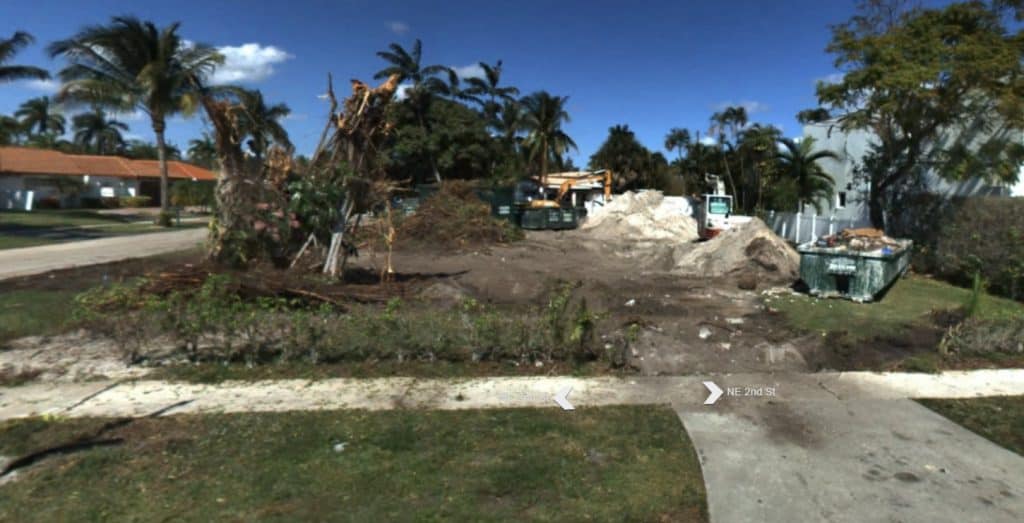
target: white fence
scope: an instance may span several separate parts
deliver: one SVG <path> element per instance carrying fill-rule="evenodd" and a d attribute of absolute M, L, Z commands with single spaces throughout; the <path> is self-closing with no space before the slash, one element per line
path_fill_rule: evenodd
<path fill-rule="evenodd" d="M 843 219 L 837 218 L 833 215 L 823 216 L 813 214 L 769 211 L 766 218 L 767 224 L 773 231 L 781 237 L 798 244 L 813 240 L 824 235 L 833 234 L 846 228 L 868 227 L 871 223 L 864 219 Z"/>

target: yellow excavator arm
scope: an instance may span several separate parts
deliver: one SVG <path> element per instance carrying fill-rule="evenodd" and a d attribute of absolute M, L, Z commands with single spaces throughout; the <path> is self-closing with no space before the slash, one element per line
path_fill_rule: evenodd
<path fill-rule="evenodd" d="M 530 208 L 560 208 L 562 200 L 577 183 L 597 181 L 602 181 L 605 201 L 610 201 L 611 197 L 612 183 L 613 175 L 611 170 L 606 170 L 600 174 L 595 174 L 567 180 L 561 184 L 555 198 L 551 200 L 534 200 L 530 202 Z"/>

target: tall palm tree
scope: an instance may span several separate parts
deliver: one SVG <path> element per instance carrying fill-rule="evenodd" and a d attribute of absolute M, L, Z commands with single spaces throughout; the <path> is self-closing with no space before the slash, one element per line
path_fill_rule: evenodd
<path fill-rule="evenodd" d="M 168 117 L 180 113 L 190 115 L 197 106 L 197 84 L 223 62 L 224 57 L 208 46 L 184 41 L 178 33 L 179 22 L 160 29 L 150 22 L 127 16 L 112 18 L 110 25 L 85 27 L 71 38 L 53 43 L 48 49 L 52 57 L 63 56 L 70 62 L 59 74 L 63 84 L 57 98 L 77 102 L 86 102 L 122 111 L 141 110 L 149 116 L 156 140 L 161 181 L 161 210 L 167 215 L 169 198 L 167 168 L 166 123 Z"/>
<path fill-rule="evenodd" d="M 729 162 L 730 153 L 734 152 L 740 131 L 748 124 L 748 116 L 745 108 L 741 106 L 730 106 L 719 112 L 714 113 L 711 118 L 710 134 L 717 136 L 719 148 L 722 154 L 722 161 L 731 192 L 739 198 Z M 742 162 L 740 168 L 742 172 Z"/>
<path fill-rule="evenodd" d="M 754 209 L 761 209 L 766 183 L 771 175 L 776 171 L 778 147 L 778 142 L 781 137 L 781 131 L 773 125 L 763 125 L 755 123 L 742 130 L 738 138 L 737 150 L 741 158 L 746 160 L 747 169 L 740 173 L 744 192 L 750 190 L 754 191 L 753 204 Z M 749 211 L 751 202 L 745 198 L 749 206 L 745 210 Z"/>
<path fill-rule="evenodd" d="M 22 49 L 32 43 L 34 39 L 30 34 L 22 31 L 16 31 L 11 38 L 5 39 L 0 39 L 0 82 L 8 82 L 25 79 L 35 79 L 44 80 L 49 78 L 49 73 L 44 69 L 32 66 L 14 65 L 3 65 L 7 62 L 13 59 L 14 55 Z"/>
<path fill-rule="evenodd" d="M 65 131 L 66 120 L 59 112 L 52 101 L 47 95 L 27 100 L 21 104 L 15 113 L 26 132 L 35 132 L 39 134 L 49 134 L 62 135 Z"/>
<path fill-rule="evenodd" d="M 187 148 L 188 159 L 191 163 L 208 168 L 213 168 L 217 165 L 218 159 L 216 147 L 213 138 L 208 132 L 204 132 L 200 138 L 190 140 Z"/>
<path fill-rule="evenodd" d="M 264 155 L 271 144 L 276 144 L 287 149 L 292 146 L 287 133 L 280 121 L 291 113 L 290 107 L 283 103 L 267 105 L 260 90 L 234 89 L 237 94 L 240 106 L 238 113 L 238 120 L 239 128 L 245 136 L 249 137 L 246 143 L 251 153 L 255 156 L 257 164 L 261 164 Z"/>
<path fill-rule="evenodd" d="M 378 56 L 390 64 L 375 74 L 373 78 L 378 79 L 388 78 L 392 75 L 398 75 L 400 82 L 410 83 L 411 87 L 405 91 L 406 95 L 406 102 L 411 105 L 424 134 L 430 136 L 430 127 L 427 122 L 426 115 L 434 95 L 444 83 L 436 78 L 436 75 L 446 72 L 450 69 L 441 65 L 422 65 L 422 42 L 416 38 L 411 49 L 407 50 L 395 42 L 389 45 L 389 50 L 377 52 Z M 441 178 L 433 152 L 429 152 L 428 157 L 436 180 L 440 182 Z"/>
<path fill-rule="evenodd" d="M 821 200 L 831 200 L 834 189 L 834 179 L 826 173 L 817 162 L 825 158 L 838 159 L 838 154 L 830 150 L 814 150 L 814 138 L 806 137 L 798 143 L 791 139 L 782 138 L 778 141 L 785 147 L 782 151 L 778 153 L 778 159 L 784 174 L 795 181 L 799 200 L 801 204 L 809 203 L 815 208 L 817 213 L 821 213 Z"/>
<path fill-rule="evenodd" d="M 524 98 L 521 102 L 524 109 L 524 118 L 523 125 L 528 134 L 523 144 L 529 152 L 529 161 L 539 163 L 539 174 L 542 187 L 546 184 L 547 171 L 549 159 L 560 157 L 570 149 L 576 149 L 576 143 L 562 130 L 562 124 L 570 121 L 569 115 L 565 108 L 568 96 L 555 96 L 545 91 L 539 91 Z"/>
<path fill-rule="evenodd" d="M 492 119 L 500 109 L 502 102 L 513 101 L 519 94 L 519 89 L 510 86 L 499 87 L 502 69 L 502 60 L 498 60 L 494 67 L 482 61 L 478 64 L 484 72 L 483 78 L 475 77 L 466 78 L 466 82 L 471 86 L 465 91 L 469 94 L 477 97 L 485 115 L 488 119 Z"/>
<path fill-rule="evenodd" d="M 108 118 L 107 114 L 99 107 L 94 107 L 92 111 L 77 115 L 72 118 L 72 128 L 74 132 L 74 142 L 86 150 L 90 150 L 98 154 L 115 154 L 118 149 L 124 145 L 122 131 L 128 131 L 128 125 L 113 118 Z"/>
<path fill-rule="evenodd" d="M 445 73 L 447 77 L 447 82 L 437 77 L 428 78 L 425 83 L 429 85 L 430 91 L 455 101 L 464 101 L 478 103 L 481 101 L 467 89 L 463 89 L 461 86 L 462 81 L 455 70 L 450 68 L 446 68 Z"/>
<path fill-rule="evenodd" d="M 688 148 L 691 142 L 690 132 L 686 129 L 680 128 L 673 128 L 666 134 L 664 145 L 665 149 L 669 151 L 676 150 L 678 157 L 678 162 L 682 163 L 684 153 Z"/>

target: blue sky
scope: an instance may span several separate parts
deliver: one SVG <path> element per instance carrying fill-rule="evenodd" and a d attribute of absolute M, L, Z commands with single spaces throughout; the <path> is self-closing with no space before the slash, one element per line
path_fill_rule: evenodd
<path fill-rule="evenodd" d="M 294 114 L 285 124 L 300 152 L 311 152 L 324 122 L 326 104 L 316 96 L 324 91 L 326 72 L 333 72 L 339 96 L 344 96 L 348 78 L 368 79 L 384 65 L 375 53 L 395 41 L 407 47 L 416 37 L 423 40 L 424 62 L 467 68 L 479 61 L 504 60 L 504 81 L 520 88 L 524 94 L 541 89 L 570 97 L 568 131 L 580 147 L 573 156 L 583 165 L 615 124 L 628 124 L 646 146 L 661 151 L 665 134 L 671 126 L 706 131 L 710 114 L 728 104 L 744 104 L 753 121 L 775 124 L 791 137 L 801 134 L 794 113 L 815 105 L 814 82 L 837 72 L 824 49 L 830 37 L 828 26 L 850 18 L 855 0 L 788 0 L 781 2 L 750 0 L 689 2 L 607 1 L 443 2 L 409 1 L 395 2 L 295 0 L 275 2 L 220 0 L 179 0 L 171 2 L 23 0 L 3 2 L 0 35 L 23 29 L 37 37 L 37 43 L 17 56 L 16 62 L 36 64 L 56 72 L 62 64 L 47 57 L 43 47 L 53 40 L 68 37 L 85 24 L 104 23 L 114 14 L 133 14 L 161 25 L 180 20 L 183 37 L 223 48 L 230 61 L 221 75 L 262 90 L 269 101 L 288 103 Z M 43 94 L 54 86 L 20 82 L 0 86 L 0 112 L 10 113 L 25 99 Z M 197 118 L 170 122 L 169 140 L 183 148 L 205 125 Z M 132 136 L 153 140 L 148 122 L 132 114 L 128 118 Z"/>

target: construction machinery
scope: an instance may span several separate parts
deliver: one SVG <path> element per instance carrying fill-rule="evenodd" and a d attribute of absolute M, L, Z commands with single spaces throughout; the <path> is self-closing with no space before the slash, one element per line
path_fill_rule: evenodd
<path fill-rule="evenodd" d="M 549 195 L 549 187 L 545 187 L 537 178 L 521 181 L 516 185 L 514 199 L 519 215 L 518 224 L 525 229 L 571 229 L 577 227 L 581 216 L 585 215 L 585 210 L 579 208 L 575 199 L 567 202 L 566 197 L 571 194 L 573 187 L 579 184 L 601 182 L 603 191 L 604 201 L 610 201 L 613 175 L 610 170 L 602 170 L 584 174 L 565 179 L 559 186 L 556 193 L 553 197 Z"/>
<path fill-rule="evenodd" d="M 698 232 L 701 239 L 706 240 L 713 238 L 725 230 L 750 221 L 752 217 L 733 214 L 733 197 L 726 193 L 724 183 L 719 176 L 705 173 L 705 181 L 712 185 L 712 193 L 703 195 L 697 211 Z"/>

